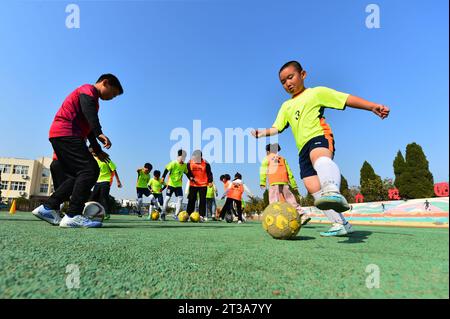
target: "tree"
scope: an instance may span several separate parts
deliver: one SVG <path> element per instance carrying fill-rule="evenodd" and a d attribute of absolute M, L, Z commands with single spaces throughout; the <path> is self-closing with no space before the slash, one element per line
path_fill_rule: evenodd
<path fill-rule="evenodd" d="M 434 183 L 433 176 L 429 169 L 429 164 L 423 151 L 421 146 L 415 143 L 407 144 L 406 151 L 406 163 L 404 171 L 401 174 L 399 189 L 400 196 L 408 199 L 434 197 Z"/>
<path fill-rule="evenodd" d="M 402 181 L 401 180 L 401 176 L 404 172 L 406 168 L 406 163 L 404 158 L 400 150 L 399 150 L 394 160 L 393 165 L 394 170 L 395 178 L 394 184 L 397 189 L 399 189 Z"/>
<path fill-rule="evenodd" d="M 387 199 L 388 195 L 387 191 L 383 187 L 383 183 L 380 176 L 376 174 L 371 165 L 365 160 L 361 169 L 360 174 L 360 178 L 361 192 L 364 196 L 366 202 L 377 201 L 382 201 Z"/>
<path fill-rule="evenodd" d="M 348 183 L 346 179 L 342 174 L 341 177 L 341 182 L 340 189 L 340 193 L 346 198 L 347 202 L 354 202 L 354 198 L 351 193 L 349 188 Z"/>

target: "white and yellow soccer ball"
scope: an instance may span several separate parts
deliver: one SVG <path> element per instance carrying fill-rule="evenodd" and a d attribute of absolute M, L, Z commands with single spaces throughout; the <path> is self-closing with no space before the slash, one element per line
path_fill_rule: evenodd
<path fill-rule="evenodd" d="M 200 220 L 200 214 L 197 212 L 193 212 L 193 214 L 192 212 L 190 216 L 189 216 L 191 221 L 194 222 L 199 222 Z"/>
<path fill-rule="evenodd" d="M 290 239 L 296 236 L 300 230 L 301 226 L 301 219 L 299 215 L 294 207 L 288 203 L 284 202 L 276 202 L 278 203 L 273 203 L 266 207 L 263 213 L 262 218 L 262 225 L 263 229 L 267 231 L 273 238 L 278 239 Z"/>
<path fill-rule="evenodd" d="M 105 210 L 103 206 L 99 203 L 94 201 L 90 201 L 85 203 L 85 206 L 82 215 L 92 220 L 96 221 L 103 222 L 105 215 Z"/>
<path fill-rule="evenodd" d="M 189 214 L 185 211 L 181 211 L 178 215 L 178 220 L 181 222 L 187 222 L 189 218 Z"/>
<path fill-rule="evenodd" d="M 159 219 L 160 215 L 160 213 L 156 210 L 154 210 L 151 214 L 151 220 L 155 221 Z"/>

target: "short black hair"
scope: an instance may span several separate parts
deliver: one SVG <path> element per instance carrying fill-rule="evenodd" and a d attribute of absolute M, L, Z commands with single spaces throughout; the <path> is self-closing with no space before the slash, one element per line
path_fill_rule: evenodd
<path fill-rule="evenodd" d="M 277 152 L 278 150 L 278 153 L 281 149 L 280 145 L 277 143 L 273 143 L 275 144 L 267 144 L 266 147 L 266 151 L 269 152 Z"/>
<path fill-rule="evenodd" d="M 231 180 L 231 176 L 228 174 L 226 174 L 224 175 L 227 180 Z"/>
<path fill-rule="evenodd" d="M 235 175 L 235 179 L 242 179 L 242 176 L 238 171 Z"/>
<path fill-rule="evenodd" d="M 114 87 L 118 89 L 119 91 L 119 95 L 123 94 L 123 89 L 121 84 L 117 77 L 115 75 L 111 74 L 107 73 L 109 74 L 102 74 L 99 78 L 96 83 L 98 83 L 106 79 L 107 80 L 109 85 Z"/>
<path fill-rule="evenodd" d="M 147 168 L 150 172 L 152 170 L 153 166 L 149 163 L 145 163 L 144 166 L 144 168 Z"/>
<path fill-rule="evenodd" d="M 159 177 L 161 174 L 162 173 L 158 170 L 155 170 L 154 172 L 154 176 Z"/>
<path fill-rule="evenodd" d="M 303 71 L 302 65 L 297 61 L 293 60 L 286 63 L 280 68 L 279 73 L 279 74 L 286 68 L 292 65 L 293 66 L 300 72 Z"/>
<path fill-rule="evenodd" d="M 183 156 L 184 155 L 185 157 L 186 153 L 183 149 L 179 149 L 177 153 L 178 155 L 176 156 Z"/>

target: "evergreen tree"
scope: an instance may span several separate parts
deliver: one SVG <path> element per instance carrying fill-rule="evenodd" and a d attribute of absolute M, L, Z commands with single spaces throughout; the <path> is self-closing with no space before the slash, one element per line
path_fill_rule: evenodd
<path fill-rule="evenodd" d="M 393 163 L 395 178 L 394 184 L 397 189 L 400 189 L 400 186 L 402 182 L 401 180 L 401 176 L 404 172 L 406 168 L 406 163 L 401 151 L 398 151 L 397 155 L 395 158 Z"/>
<path fill-rule="evenodd" d="M 377 201 L 382 201 L 387 199 L 388 195 L 387 191 L 383 188 L 383 183 L 380 176 L 377 175 L 370 164 L 366 160 L 361 168 L 360 175 L 360 180 L 361 192 L 366 202 Z"/>
<path fill-rule="evenodd" d="M 341 177 L 341 181 L 340 192 L 346 199 L 348 203 L 354 202 L 354 199 L 350 191 L 347 180 L 346 179 L 342 174 Z"/>
<path fill-rule="evenodd" d="M 399 189 L 401 197 L 410 199 L 419 198 L 426 198 L 434 196 L 434 183 L 433 176 L 429 169 L 429 164 L 423 151 L 421 146 L 415 143 L 407 144 L 406 151 L 406 163 L 404 171 L 401 175 Z"/>

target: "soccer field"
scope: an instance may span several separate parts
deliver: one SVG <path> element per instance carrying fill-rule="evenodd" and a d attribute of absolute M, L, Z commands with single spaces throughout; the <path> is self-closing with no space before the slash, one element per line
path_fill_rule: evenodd
<path fill-rule="evenodd" d="M 12 216 L 0 211 L 0 245 L 1 253 L 0 298 L 266 298 L 449 298 L 449 229 L 432 229 L 355 226 L 356 231 L 351 238 L 321 238 L 318 233 L 327 229 L 327 225 L 311 224 L 301 229 L 295 240 L 285 241 L 274 240 L 266 233 L 258 222 L 250 222 L 241 225 L 212 222 L 198 224 L 174 222 L 150 221 L 132 216 L 112 216 L 101 229 L 60 229 L 37 219 L 31 213 L 19 212 Z M 79 288 L 68 289 L 74 271 L 66 273 L 67 265 L 77 265 L 79 272 Z M 379 288 L 367 288 L 375 285 L 379 269 Z"/>

